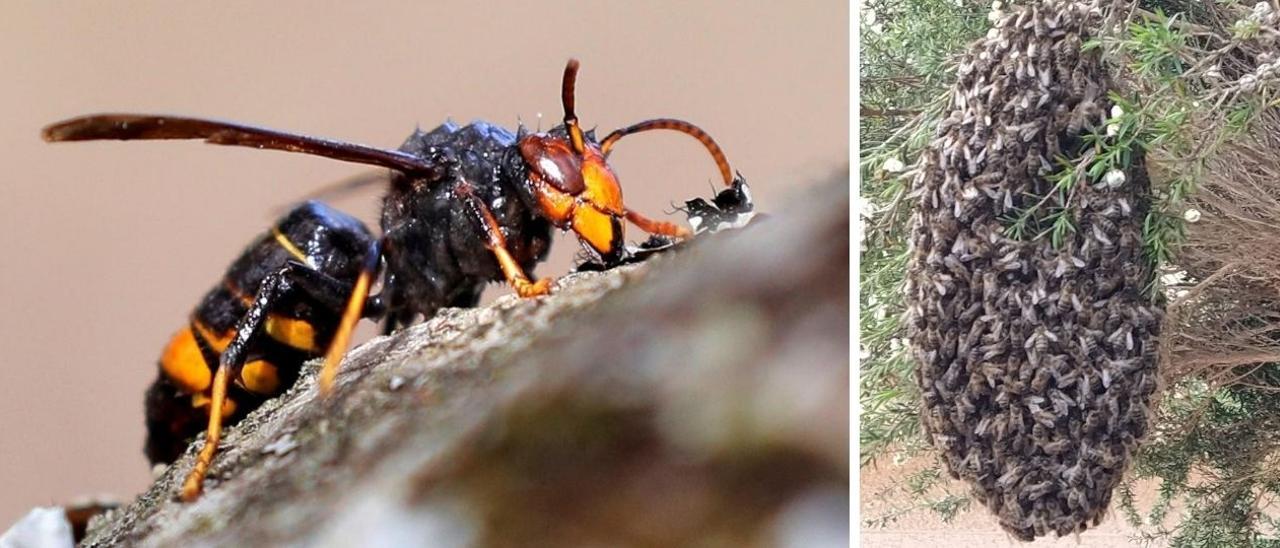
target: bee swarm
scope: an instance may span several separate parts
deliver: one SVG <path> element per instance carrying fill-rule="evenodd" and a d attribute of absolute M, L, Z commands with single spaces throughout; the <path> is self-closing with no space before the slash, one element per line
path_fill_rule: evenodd
<path fill-rule="evenodd" d="M 1091 180 L 1084 172 L 1069 192 L 1057 192 L 1048 176 L 1062 168 L 1055 158 L 1079 159 L 1085 148 L 1080 136 L 1109 122 L 1108 77 L 1096 51 L 1081 51 L 1089 32 L 1102 26 L 1098 8 L 1076 2 L 1048 1 L 995 14 L 993 30 L 961 60 L 947 115 L 939 124 L 935 138 L 922 156 L 911 196 L 915 199 L 907 289 L 909 338 L 922 394 L 924 430 L 954 477 L 965 479 L 1006 530 L 1023 541 L 1054 532 L 1061 537 L 1099 523 L 1140 439 L 1147 433 L 1150 398 L 1157 386 L 1156 341 L 1163 311 L 1144 296 L 1154 274 L 1143 254 L 1141 229 L 1149 204 L 1149 183 L 1140 152 L 1134 151 L 1130 168 Z M 1054 213 L 1070 216 L 1072 227 L 1056 246 L 1044 232 L 1044 218 Z M 1029 210 L 1034 212 L 1027 237 L 1015 240 L 1006 234 L 1011 220 Z"/>

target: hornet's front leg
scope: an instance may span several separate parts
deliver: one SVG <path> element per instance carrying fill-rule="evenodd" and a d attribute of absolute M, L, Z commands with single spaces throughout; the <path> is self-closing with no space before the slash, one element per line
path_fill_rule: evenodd
<path fill-rule="evenodd" d="M 521 298 L 528 298 L 550 294 L 550 278 L 544 278 L 533 283 L 508 250 L 500 226 L 490 210 L 476 194 L 471 184 L 460 177 L 455 186 L 456 194 L 463 199 L 474 219 L 478 222 L 486 237 L 486 247 L 494 254 L 505 277 Z"/>

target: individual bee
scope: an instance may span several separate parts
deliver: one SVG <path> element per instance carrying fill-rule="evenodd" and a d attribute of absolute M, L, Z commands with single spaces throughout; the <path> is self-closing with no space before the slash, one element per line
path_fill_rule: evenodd
<path fill-rule="evenodd" d="M 1038 393 L 1043 393 L 1048 386 L 1049 383 L 1052 378 L 1052 371 L 1048 368 L 1041 367 L 1035 374 L 1031 383 L 1031 391 Z"/>
<path fill-rule="evenodd" d="M 1071 116 L 1066 127 L 1067 135 L 1073 135 L 1081 133 L 1085 129 L 1089 129 L 1095 126 L 1095 120 L 1099 119 L 1102 114 L 1102 110 L 1096 103 L 1091 100 L 1086 100 L 1078 104 L 1071 112 Z"/>

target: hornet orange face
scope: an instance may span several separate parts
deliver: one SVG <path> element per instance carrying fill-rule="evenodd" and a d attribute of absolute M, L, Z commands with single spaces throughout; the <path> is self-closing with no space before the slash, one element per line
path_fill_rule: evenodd
<path fill-rule="evenodd" d="M 615 259 L 621 254 L 624 232 L 623 218 L 626 214 L 618 181 L 597 145 L 585 142 L 581 153 L 573 149 L 570 140 L 546 135 L 537 134 L 524 137 L 519 143 L 520 152 L 528 168 L 528 178 L 540 210 L 557 226 L 573 230 L 583 243 L 606 260 Z"/>
<path fill-rule="evenodd" d="M 727 161 L 717 144 L 702 130 L 687 122 L 669 119 L 650 120 L 615 131 L 599 142 L 581 130 L 574 109 L 574 89 L 579 62 L 571 59 L 565 70 L 562 87 L 562 100 L 565 114 L 563 130 L 521 136 L 517 144 L 525 167 L 528 186 L 525 190 L 540 212 L 559 228 L 572 230 L 587 248 L 609 264 L 624 256 L 624 218 L 649 233 L 678 238 L 691 236 L 689 229 L 669 223 L 650 219 L 625 207 L 617 178 L 606 159 L 611 147 L 624 135 L 652 129 L 670 129 L 694 136 L 707 148 L 716 162 L 726 185 L 731 184 L 732 176 Z"/>

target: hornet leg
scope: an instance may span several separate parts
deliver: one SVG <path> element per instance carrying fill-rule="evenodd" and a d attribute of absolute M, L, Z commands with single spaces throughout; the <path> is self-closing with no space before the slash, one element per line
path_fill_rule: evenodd
<path fill-rule="evenodd" d="M 357 322 L 364 314 L 366 302 L 381 308 L 383 303 L 380 298 L 369 299 L 369 290 L 373 280 L 377 273 L 381 256 L 380 243 L 375 240 L 367 251 L 362 269 L 356 280 L 337 328 L 325 356 L 324 364 L 319 376 L 319 386 L 321 394 L 327 395 L 331 392 L 338 368 L 350 343 L 350 338 Z M 379 310 L 379 315 L 385 311 Z"/>
<path fill-rule="evenodd" d="M 464 198 L 474 216 L 481 226 L 487 238 L 486 246 L 495 256 L 507 280 L 519 296 L 526 298 L 540 296 L 549 294 L 551 279 L 547 278 L 532 282 L 507 249 L 501 229 L 489 208 L 475 195 L 472 186 L 461 178 L 456 185 L 457 193 Z"/>
<path fill-rule="evenodd" d="M 334 297 L 333 284 L 342 284 L 297 262 L 292 262 L 265 278 L 252 305 L 237 325 L 234 338 L 218 358 L 218 367 L 213 380 L 208 425 L 203 446 L 192 469 L 183 483 L 182 499 L 189 502 L 198 498 L 220 441 L 227 390 L 230 380 L 239 376 L 252 343 L 260 336 L 269 313 L 286 293 L 295 287 L 306 292 L 321 304 L 343 303 L 340 297 Z M 363 309 L 372 275 L 376 272 L 379 257 L 378 246 L 374 244 L 350 298 L 345 303 L 346 309 L 326 355 L 326 369 L 330 369 L 329 362 L 336 355 L 339 361 L 349 342 L 351 332 Z M 322 370 L 322 390 L 324 377 Z"/>

